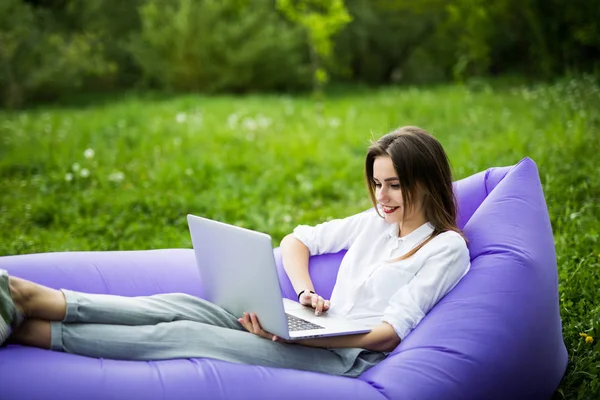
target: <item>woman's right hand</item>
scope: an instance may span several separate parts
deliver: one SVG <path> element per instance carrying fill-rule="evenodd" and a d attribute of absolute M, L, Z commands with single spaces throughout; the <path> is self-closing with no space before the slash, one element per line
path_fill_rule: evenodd
<path fill-rule="evenodd" d="M 311 293 L 310 289 L 305 289 L 299 298 L 299 302 L 303 305 L 315 309 L 315 315 L 320 315 L 325 312 L 329 310 L 330 306 L 330 301 L 326 300 L 322 297 L 315 293 Z"/>

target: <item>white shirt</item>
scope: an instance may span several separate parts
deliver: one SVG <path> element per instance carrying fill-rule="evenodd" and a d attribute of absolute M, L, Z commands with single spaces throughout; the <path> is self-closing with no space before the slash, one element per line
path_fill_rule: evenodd
<path fill-rule="evenodd" d="M 398 225 L 385 222 L 373 209 L 347 218 L 334 220 L 314 226 L 299 225 L 293 232 L 294 236 L 308 247 L 311 255 L 336 252 L 344 249 L 348 250 L 340 265 L 336 282 L 332 293 L 329 313 L 359 321 L 371 327 L 384 322 L 391 324 L 401 340 L 416 326 L 435 304 L 453 288 L 468 271 L 470 267 L 469 253 L 465 241 L 457 232 L 449 231 L 440 234 L 426 244 L 411 257 L 398 261 L 397 259 L 428 238 L 433 231 L 433 226 L 428 222 L 404 237 L 397 237 Z"/>

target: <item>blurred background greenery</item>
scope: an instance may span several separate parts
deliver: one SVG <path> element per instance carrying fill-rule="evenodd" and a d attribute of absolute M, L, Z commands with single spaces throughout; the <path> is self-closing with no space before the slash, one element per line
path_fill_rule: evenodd
<path fill-rule="evenodd" d="M 558 264 L 560 305 L 565 342 L 569 352 L 569 367 L 554 399 L 600 399 L 600 179 L 598 172 L 600 145 L 600 0 L 51 0 L 0 0 L 0 255 L 54 251 L 147 249 L 191 246 L 184 215 L 192 213 L 270 233 L 275 245 L 299 223 L 314 224 L 369 208 L 362 178 L 363 158 L 369 140 L 402 125 L 418 125 L 432 132 L 445 146 L 457 180 L 494 166 L 512 165 L 527 155 L 537 163 L 553 227 Z"/>
<path fill-rule="evenodd" d="M 0 87 L 5 107 L 20 107 L 31 102 L 51 100 L 78 92 L 88 92 L 157 89 L 170 92 L 241 93 L 261 91 L 295 92 L 320 89 L 326 82 L 375 84 L 429 84 L 487 76 L 507 76 L 536 80 L 598 70 L 600 63 L 600 4 L 595 0 L 257 0 L 4 0 L 0 4 Z"/>

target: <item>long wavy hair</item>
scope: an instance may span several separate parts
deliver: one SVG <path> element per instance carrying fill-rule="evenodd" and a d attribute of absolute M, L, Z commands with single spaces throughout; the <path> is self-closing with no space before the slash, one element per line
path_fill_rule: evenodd
<path fill-rule="evenodd" d="M 405 259 L 411 257 L 428 242 L 440 233 L 451 230 L 464 236 L 456 224 L 457 208 L 452 182 L 452 175 L 448 156 L 439 141 L 425 130 L 412 126 L 404 126 L 385 135 L 371 145 L 368 150 L 365 163 L 365 177 L 369 195 L 376 212 L 383 218 L 379 211 L 375 194 L 376 189 L 373 174 L 373 167 L 375 159 L 382 156 L 390 156 L 398 177 L 403 200 L 403 218 L 410 211 L 414 209 L 415 201 L 420 189 L 423 196 L 423 209 L 427 220 L 432 224 L 434 229 L 430 237 L 399 259 Z"/>

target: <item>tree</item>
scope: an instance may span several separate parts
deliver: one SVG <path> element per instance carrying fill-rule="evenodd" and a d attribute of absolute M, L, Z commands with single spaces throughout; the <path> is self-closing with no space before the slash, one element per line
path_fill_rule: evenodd
<path fill-rule="evenodd" d="M 277 7 L 289 20 L 304 28 L 308 35 L 308 43 L 310 48 L 311 58 L 311 63 L 313 74 L 313 90 L 317 96 L 321 97 L 323 86 L 328 82 L 328 75 L 326 71 L 323 67 L 323 63 L 332 53 L 333 42 L 332 37 L 336 33 L 352 20 L 352 19 L 346 8 L 343 0 L 277 0 Z"/>

